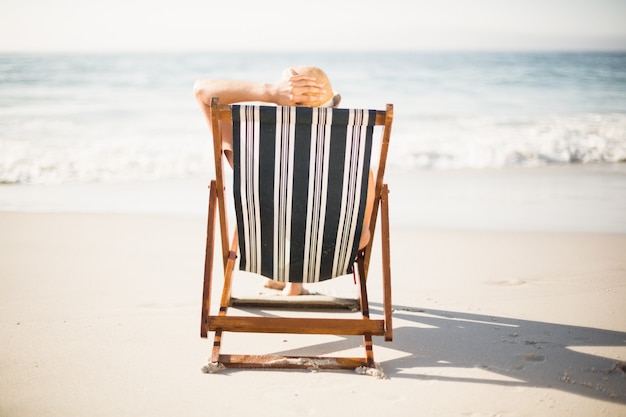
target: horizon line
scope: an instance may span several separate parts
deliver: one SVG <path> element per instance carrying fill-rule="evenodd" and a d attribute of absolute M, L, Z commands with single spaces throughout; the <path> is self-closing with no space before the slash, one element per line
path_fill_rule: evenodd
<path fill-rule="evenodd" d="M 0 49 L 0 54 L 5 55 L 115 55 L 138 54 L 210 54 L 214 53 L 223 54 L 296 54 L 319 53 L 335 54 L 358 53 L 422 53 L 426 54 L 431 53 L 626 53 L 626 47 L 620 48 L 567 48 L 461 48 L 457 49 L 449 48 L 427 48 L 361 49 L 287 49 L 279 49 L 255 50 L 243 48 L 239 49 L 196 49 L 182 50 L 160 49 L 135 49 L 131 50 L 117 49 L 89 50 L 65 50 L 61 49 L 53 50 L 24 50 Z"/>

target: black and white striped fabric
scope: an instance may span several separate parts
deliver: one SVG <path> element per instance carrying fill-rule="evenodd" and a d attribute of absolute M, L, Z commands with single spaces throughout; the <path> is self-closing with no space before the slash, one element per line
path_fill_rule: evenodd
<path fill-rule="evenodd" d="M 234 195 L 240 250 L 240 268 L 278 281 L 312 283 L 351 273 L 358 247 L 365 208 L 375 112 L 371 110 L 243 105 L 233 105 Z"/>

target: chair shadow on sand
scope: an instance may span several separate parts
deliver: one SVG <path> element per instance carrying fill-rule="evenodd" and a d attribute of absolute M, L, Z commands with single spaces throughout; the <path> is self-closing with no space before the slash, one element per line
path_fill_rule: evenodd
<path fill-rule="evenodd" d="M 600 329 L 475 314 L 398 306 L 394 308 L 394 342 L 384 343 L 381 338 L 375 338 L 375 356 L 386 376 L 391 379 L 404 378 L 423 380 L 434 380 L 516 387 L 552 388 L 596 399 L 626 404 L 626 362 L 585 352 L 601 350 L 601 347 L 626 347 L 626 333 Z M 342 337 L 338 340 L 306 347 L 322 355 L 358 347 L 360 342 L 359 337 Z M 303 354 L 304 349 L 292 349 L 277 354 L 292 355 Z M 378 303 L 372 303 L 372 314 L 383 314 Z"/>

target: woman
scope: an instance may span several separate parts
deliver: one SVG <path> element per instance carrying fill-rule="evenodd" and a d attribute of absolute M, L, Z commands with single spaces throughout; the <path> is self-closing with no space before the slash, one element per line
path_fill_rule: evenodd
<path fill-rule="evenodd" d="M 203 79 L 197 80 L 194 85 L 194 93 L 209 126 L 211 125 L 210 105 L 212 97 L 218 97 L 220 104 L 231 104 L 243 102 L 260 102 L 286 106 L 337 107 L 342 97 L 334 92 L 327 75 L 320 68 L 309 66 L 293 66 L 284 70 L 282 78 L 276 82 L 257 82 L 233 80 Z M 360 240 L 360 248 L 365 247 L 369 241 L 369 220 L 373 205 L 374 189 L 373 176 L 370 170 L 368 185 L 368 193 L 362 234 Z M 301 283 L 286 283 L 268 280 L 264 286 L 275 289 L 282 289 L 285 295 L 302 295 L 308 293 Z M 229 164 L 233 167 L 232 127 L 230 123 L 221 122 L 221 126 L 223 149 Z"/>

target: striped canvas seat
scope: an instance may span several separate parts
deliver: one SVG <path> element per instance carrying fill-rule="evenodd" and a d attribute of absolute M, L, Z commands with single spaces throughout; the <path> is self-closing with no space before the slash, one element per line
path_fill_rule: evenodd
<path fill-rule="evenodd" d="M 234 162 L 234 197 L 239 238 L 240 268 L 278 281 L 312 283 L 351 273 L 357 252 L 365 209 L 373 130 L 377 112 L 372 110 L 242 105 L 233 105 L 232 110 Z"/>

